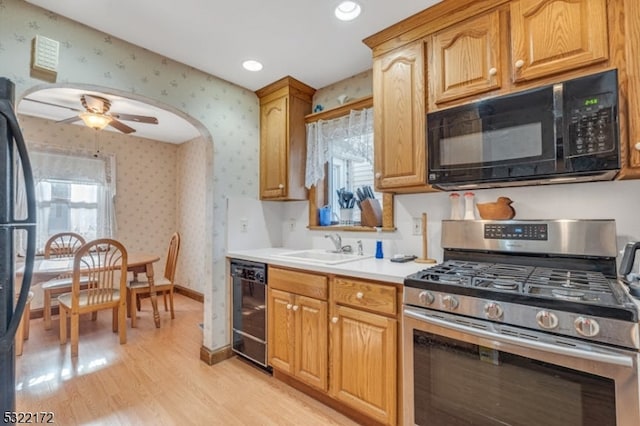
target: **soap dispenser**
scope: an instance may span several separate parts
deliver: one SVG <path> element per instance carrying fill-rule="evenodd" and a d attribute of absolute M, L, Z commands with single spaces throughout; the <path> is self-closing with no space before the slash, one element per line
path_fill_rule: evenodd
<path fill-rule="evenodd" d="M 381 236 L 382 228 L 378 227 L 377 226 L 376 230 L 378 234 L 378 238 L 376 242 L 376 249 L 375 258 L 380 259 L 384 258 L 383 253 L 383 248 Z"/>

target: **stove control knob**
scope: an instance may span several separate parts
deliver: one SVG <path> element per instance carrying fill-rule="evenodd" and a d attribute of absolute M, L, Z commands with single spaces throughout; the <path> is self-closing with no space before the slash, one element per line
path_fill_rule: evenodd
<path fill-rule="evenodd" d="M 499 304 L 495 302 L 489 302 L 485 304 L 484 309 L 485 314 L 488 319 L 497 320 L 502 318 L 504 313 L 503 309 L 500 304 Z"/>
<path fill-rule="evenodd" d="M 574 322 L 575 330 L 581 335 L 585 337 L 593 337 L 599 334 L 600 328 L 598 323 L 593 319 L 582 317 L 578 317 Z"/>
<path fill-rule="evenodd" d="M 442 305 L 446 308 L 450 310 L 454 310 L 458 307 L 458 303 L 459 304 L 457 299 L 450 295 L 447 295 L 442 298 Z"/>
<path fill-rule="evenodd" d="M 542 328 L 551 330 L 557 328 L 558 324 L 558 317 L 553 313 L 548 311 L 542 310 L 544 311 L 539 311 L 536 315 L 536 319 L 539 326 Z"/>
<path fill-rule="evenodd" d="M 434 301 L 434 297 L 432 293 L 428 291 L 421 291 L 418 296 L 420 303 L 426 305 L 431 305 Z"/>

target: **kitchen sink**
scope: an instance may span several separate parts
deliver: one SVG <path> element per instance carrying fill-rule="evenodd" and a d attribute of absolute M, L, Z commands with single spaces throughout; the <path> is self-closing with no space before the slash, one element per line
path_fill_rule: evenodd
<path fill-rule="evenodd" d="M 360 255 L 353 253 L 336 253 L 321 249 L 312 249 L 308 250 L 301 250 L 277 254 L 274 254 L 275 257 L 298 261 L 303 261 L 326 264 L 337 264 L 359 260 L 372 257 L 372 255 Z"/>

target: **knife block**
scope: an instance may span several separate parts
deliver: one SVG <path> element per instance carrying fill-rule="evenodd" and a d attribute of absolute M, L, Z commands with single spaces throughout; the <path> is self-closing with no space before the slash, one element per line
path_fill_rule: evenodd
<path fill-rule="evenodd" d="M 382 210 L 379 201 L 376 199 L 369 198 L 364 200 L 360 203 L 361 213 L 361 225 L 371 227 L 382 227 Z"/>

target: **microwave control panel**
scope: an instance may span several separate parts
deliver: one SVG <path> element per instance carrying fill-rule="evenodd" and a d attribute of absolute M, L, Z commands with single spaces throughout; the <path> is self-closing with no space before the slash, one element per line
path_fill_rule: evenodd
<path fill-rule="evenodd" d="M 615 148 L 616 139 L 614 133 L 615 129 L 613 101 L 611 94 L 607 93 L 577 100 L 572 103 L 569 128 L 569 157 L 607 153 L 613 151 Z"/>

